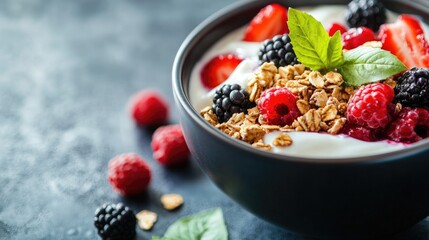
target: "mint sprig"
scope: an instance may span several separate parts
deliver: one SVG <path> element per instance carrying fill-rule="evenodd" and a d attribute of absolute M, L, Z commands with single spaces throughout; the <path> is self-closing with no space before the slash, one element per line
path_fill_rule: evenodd
<path fill-rule="evenodd" d="M 313 70 L 322 72 L 333 71 L 337 71 L 342 75 L 346 85 L 357 86 L 385 79 L 403 71 L 406 70 L 405 65 L 395 56 L 389 52 L 378 48 L 363 47 L 359 47 L 344 53 L 342 43 L 340 31 L 337 31 L 334 36 L 330 37 L 322 24 L 309 14 L 289 7 L 288 14 L 288 24 L 290 32 L 289 34 L 294 51 L 299 61 L 307 67 Z"/>
<path fill-rule="evenodd" d="M 152 237 L 152 240 L 196 240 L 205 239 L 228 240 L 228 234 L 224 220 L 222 210 L 219 208 L 211 210 L 205 211 L 192 215 L 181 218 L 172 224 L 167 230 L 164 237 Z"/>
<path fill-rule="evenodd" d="M 338 71 L 346 81 L 346 85 L 359 86 L 367 83 L 379 81 L 403 71 L 407 69 L 405 65 L 395 56 L 389 52 L 378 48 L 363 47 L 359 47 L 344 53 L 344 64 L 339 67 Z"/>
<path fill-rule="evenodd" d="M 322 71 L 326 71 L 335 68 L 343 63 L 342 46 L 341 36 L 338 31 L 333 37 L 329 37 L 329 36 L 322 24 L 309 14 L 289 7 L 288 14 L 288 24 L 290 32 L 289 34 L 294 51 L 299 61 L 313 70 Z"/>

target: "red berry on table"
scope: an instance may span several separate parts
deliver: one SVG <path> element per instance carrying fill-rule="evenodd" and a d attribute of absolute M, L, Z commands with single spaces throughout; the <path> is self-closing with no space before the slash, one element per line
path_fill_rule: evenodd
<path fill-rule="evenodd" d="M 258 108 L 264 119 L 271 125 L 281 125 L 279 126 L 289 125 L 298 117 L 301 115 L 299 110 L 296 104 L 297 98 L 293 93 L 286 88 L 271 88 L 264 91 L 261 95 L 258 102 Z"/>
<path fill-rule="evenodd" d="M 401 60 L 407 68 L 420 67 L 429 68 L 429 45 L 425 37 L 423 28 L 418 19 L 409 15 L 400 15 L 395 23 L 387 24 L 383 24 L 380 28 L 378 37 L 382 43 L 382 48 L 397 56 L 399 60 Z"/>
<path fill-rule="evenodd" d="M 371 29 L 364 27 L 361 27 L 357 28 L 352 28 L 350 29 L 346 32 L 342 34 L 342 36 L 343 48 L 347 50 L 353 49 L 358 47 L 362 45 L 367 42 L 376 40 L 374 33 Z"/>
<path fill-rule="evenodd" d="M 252 20 L 246 30 L 243 40 L 253 42 L 261 42 L 267 39 L 270 39 L 277 35 L 282 35 L 290 32 L 287 25 L 288 15 L 286 8 L 278 4 L 270 4 L 260 10 L 256 16 Z"/>
<path fill-rule="evenodd" d="M 219 85 L 228 79 L 228 78 L 238 65 L 241 63 L 242 59 L 238 57 L 233 54 L 222 54 L 216 56 L 204 65 L 201 71 L 201 80 L 204 87 L 209 90 Z"/>
<path fill-rule="evenodd" d="M 132 99 L 130 104 L 130 108 L 131 116 L 135 123 L 141 126 L 153 126 L 160 125 L 167 121 L 169 111 L 167 101 L 157 92 L 153 90 L 143 90 L 135 95 Z"/>
<path fill-rule="evenodd" d="M 388 138 L 394 141 L 405 143 L 411 143 L 416 142 L 422 139 L 429 137 L 429 111 L 424 108 L 416 108 L 404 107 L 401 111 L 397 117 L 393 120 L 387 129 L 386 134 Z"/>
<path fill-rule="evenodd" d="M 352 124 L 372 129 L 383 128 L 387 125 L 391 118 L 391 113 L 394 108 L 392 101 L 394 97 L 394 91 L 392 87 L 386 84 L 376 83 L 372 84 L 366 85 L 359 88 L 349 101 L 347 109 L 347 119 L 351 125 Z"/>
<path fill-rule="evenodd" d="M 151 145 L 153 152 L 153 157 L 161 164 L 167 166 L 173 166 L 180 165 L 188 161 L 190 153 L 187 145 L 184 138 L 183 132 L 180 125 L 178 124 L 176 125 L 169 125 L 160 127 L 153 133 Z"/>
<path fill-rule="evenodd" d="M 150 182 L 151 178 L 151 171 L 150 167 L 141 157 L 136 154 L 132 153 L 128 153 L 117 156 L 110 160 L 108 168 L 108 178 L 110 183 L 114 190 L 124 196 L 130 196 L 135 195 L 141 193 L 146 189 Z"/>
<path fill-rule="evenodd" d="M 342 34 L 346 32 L 347 32 L 347 26 L 346 28 L 343 24 L 335 22 L 328 28 L 328 30 L 329 36 L 333 36 L 337 31 L 340 31 L 340 34 Z"/>

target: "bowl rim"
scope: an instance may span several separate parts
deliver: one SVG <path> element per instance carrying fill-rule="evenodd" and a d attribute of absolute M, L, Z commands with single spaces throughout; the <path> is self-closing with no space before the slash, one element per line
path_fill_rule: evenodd
<path fill-rule="evenodd" d="M 193 46 L 198 40 L 203 31 L 213 26 L 224 18 L 229 15 L 236 14 L 233 12 L 239 11 L 256 4 L 263 6 L 273 3 L 281 3 L 281 1 L 275 0 L 268 1 L 253 0 L 249 1 L 241 1 L 228 5 L 212 14 L 191 31 L 180 46 L 173 62 L 172 75 L 172 84 L 174 97 L 177 104 L 182 106 L 184 110 L 189 117 L 209 134 L 218 139 L 225 142 L 234 147 L 258 156 L 263 157 L 264 161 L 282 161 L 319 164 L 372 164 L 384 162 L 398 161 L 405 158 L 410 155 L 422 152 L 429 149 L 429 138 L 415 143 L 402 149 L 389 152 L 366 156 L 348 157 L 322 158 L 301 157 L 289 155 L 285 155 L 258 149 L 240 140 L 235 139 L 221 132 L 202 118 L 192 105 L 185 92 L 185 87 L 182 81 L 182 70 L 187 57 L 191 51 Z M 407 2 L 402 0 L 395 0 L 398 2 Z M 415 7 L 415 5 L 409 5 Z"/>

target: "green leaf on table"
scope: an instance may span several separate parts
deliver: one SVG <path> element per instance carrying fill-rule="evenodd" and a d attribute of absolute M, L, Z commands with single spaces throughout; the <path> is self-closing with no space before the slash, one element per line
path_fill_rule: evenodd
<path fill-rule="evenodd" d="M 205 211 L 192 215 L 181 218 L 171 225 L 167 230 L 163 238 L 153 237 L 152 240 L 218 240 L 228 240 L 228 234 L 226 226 L 224 222 L 223 214 L 221 208 Z"/>
<path fill-rule="evenodd" d="M 378 48 L 363 47 L 359 47 L 344 53 L 344 64 L 338 68 L 338 71 L 343 77 L 345 84 L 352 86 L 359 86 L 368 83 L 374 82 L 388 78 L 407 69 L 403 63 L 395 56 L 389 52 Z"/>
<path fill-rule="evenodd" d="M 294 51 L 299 61 L 306 66 L 317 71 L 325 70 L 326 71 L 334 69 L 343 64 L 343 57 L 341 36 L 338 31 L 333 37 L 330 37 L 322 24 L 309 14 L 289 7 L 288 14 L 288 18 L 289 34 Z"/>

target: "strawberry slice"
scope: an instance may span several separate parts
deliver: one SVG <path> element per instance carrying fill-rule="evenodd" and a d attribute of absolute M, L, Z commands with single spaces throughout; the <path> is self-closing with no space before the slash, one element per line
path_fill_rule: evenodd
<path fill-rule="evenodd" d="M 287 21 L 288 20 L 287 9 L 282 6 L 278 4 L 270 4 L 260 10 L 256 16 L 252 20 L 246 30 L 243 40 L 253 42 L 261 42 L 267 39 L 270 39 L 277 35 L 281 35 L 289 32 Z"/>
<path fill-rule="evenodd" d="M 216 56 L 204 65 L 201 71 L 201 79 L 203 86 L 209 90 L 214 88 L 226 80 L 240 63 L 241 63 L 242 59 L 238 57 L 233 54 L 222 54 Z"/>
<path fill-rule="evenodd" d="M 397 22 L 389 24 L 384 24 L 380 27 L 379 34 L 379 38 L 383 44 L 382 48 L 389 51 L 405 64 L 407 68 L 418 67 L 429 68 L 429 44 L 425 38 L 424 31 L 418 19 L 410 15 L 399 15 Z"/>

